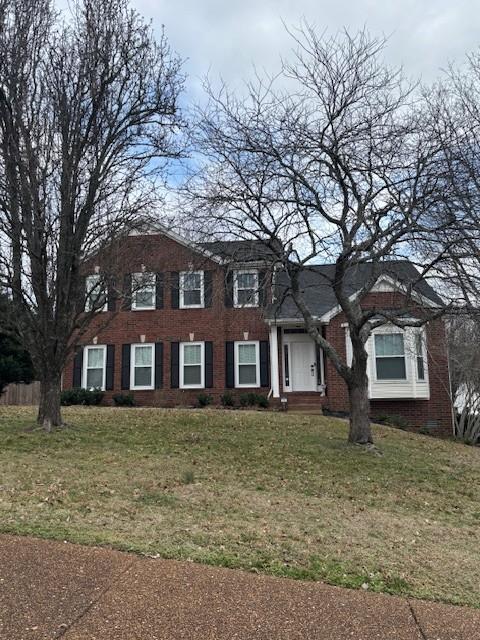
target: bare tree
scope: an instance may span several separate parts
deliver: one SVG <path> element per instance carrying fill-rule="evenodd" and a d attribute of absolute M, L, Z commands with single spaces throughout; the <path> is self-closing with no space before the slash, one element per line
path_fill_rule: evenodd
<path fill-rule="evenodd" d="M 365 33 L 326 38 L 307 25 L 292 35 L 296 46 L 293 62 L 283 62 L 281 72 L 273 79 L 258 78 L 247 86 L 246 95 L 234 96 L 224 85 L 217 91 L 207 82 L 208 105 L 199 111 L 195 141 L 199 162 L 185 190 L 188 211 L 193 211 L 197 229 L 214 237 L 258 238 L 268 243 L 275 256 L 275 267 L 287 275 L 284 294 L 292 297 L 303 318 L 308 333 L 324 351 L 347 384 L 350 402 L 350 442 L 365 444 L 372 443 L 369 415 L 366 342 L 373 329 L 390 321 L 399 327 L 418 326 L 441 314 L 443 308 L 420 308 L 413 295 L 418 281 L 406 283 L 404 303 L 395 309 L 366 309 L 363 303 L 390 258 L 414 259 L 409 242 L 431 232 L 432 223 L 424 224 L 425 213 L 438 197 L 438 178 L 435 163 L 438 150 L 425 136 L 414 105 L 413 87 L 406 83 L 400 71 L 389 69 L 381 60 L 385 42 L 371 38 Z M 329 281 L 348 326 L 354 356 L 349 364 L 322 334 L 302 291 L 301 274 L 313 260 L 335 264 Z M 352 272 L 365 263 L 371 264 L 370 273 L 354 297 L 350 285 Z M 427 278 L 438 259 L 438 254 L 420 264 L 418 280 Z"/>
<path fill-rule="evenodd" d="M 71 12 L 66 18 L 56 12 L 51 0 L 0 0 L 0 232 L 1 250 L 0 281 L 12 296 L 17 325 L 26 348 L 31 354 L 42 387 L 38 422 L 46 428 L 62 424 L 60 405 L 61 371 L 77 337 L 105 301 L 101 294 L 122 256 L 112 254 L 115 239 L 149 216 L 157 202 L 167 160 L 179 154 L 174 138 L 181 123 L 177 101 L 183 82 L 180 61 L 171 50 L 164 35 L 156 42 L 151 29 L 125 0 L 79 0 L 71 3 Z M 103 270 L 86 295 L 83 289 L 83 266 L 94 253 L 103 251 Z M 90 298 L 89 313 L 83 313 L 85 298 Z"/>

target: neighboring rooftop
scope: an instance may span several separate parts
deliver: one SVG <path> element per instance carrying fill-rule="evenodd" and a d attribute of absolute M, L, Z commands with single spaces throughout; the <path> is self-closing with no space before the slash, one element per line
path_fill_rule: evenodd
<path fill-rule="evenodd" d="M 207 250 L 211 253 L 220 257 L 238 262 L 249 262 L 262 261 L 267 259 L 271 259 L 276 255 L 267 242 L 260 240 L 227 240 L 225 241 L 216 241 L 199 243 L 202 248 Z"/>

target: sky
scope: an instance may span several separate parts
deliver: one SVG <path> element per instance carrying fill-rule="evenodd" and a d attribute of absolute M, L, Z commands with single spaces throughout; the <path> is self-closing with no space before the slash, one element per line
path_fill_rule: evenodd
<path fill-rule="evenodd" d="M 288 58 L 292 45 L 283 23 L 291 27 L 298 26 L 303 17 L 320 30 L 333 35 L 344 28 L 354 32 L 365 27 L 375 36 L 387 36 L 389 40 L 385 54 L 387 61 L 395 65 L 403 65 L 407 75 L 428 82 L 433 81 L 451 60 L 461 61 L 467 52 L 475 50 L 480 44 L 480 0 L 221 0 L 131 0 L 132 5 L 153 22 L 154 28 L 160 30 L 163 23 L 170 42 L 185 62 L 185 70 L 188 75 L 185 98 L 189 101 L 201 100 L 201 79 L 208 73 L 213 80 L 221 76 L 231 87 L 251 77 L 253 64 L 270 72 L 277 70 L 280 55 Z"/>

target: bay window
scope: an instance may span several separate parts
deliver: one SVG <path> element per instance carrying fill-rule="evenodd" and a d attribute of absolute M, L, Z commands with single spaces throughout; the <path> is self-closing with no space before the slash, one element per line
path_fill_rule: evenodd
<path fill-rule="evenodd" d="M 203 342 L 180 343 L 180 388 L 203 388 L 205 385 L 205 351 Z"/>
<path fill-rule="evenodd" d="M 377 380 L 406 380 L 404 333 L 378 333 L 374 335 L 376 375 Z"/>

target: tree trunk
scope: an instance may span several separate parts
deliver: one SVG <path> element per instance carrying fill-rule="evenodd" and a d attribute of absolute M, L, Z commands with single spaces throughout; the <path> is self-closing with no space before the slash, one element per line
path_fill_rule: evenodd
<path fill-rule="evenodd" d="M 40 398 L 37 422 L 40 425 L 47 431 L 51 431 L 52 427 L 62 426 L 62 422 L 60 396 L 61 391 L 60 378 L 46 376 L 41 379 L 40 384 Z"/>
<path fill-rule="evenodd" d="M 350 417 L 350 427 L 348 440 L 352 443 L 359 444 L 369 444 L 373 442 L 370 424 L 370 404 L 368 396 L 368 381 L 365 375 L 365 379 L 352 383 L 349 387 Z"/>

